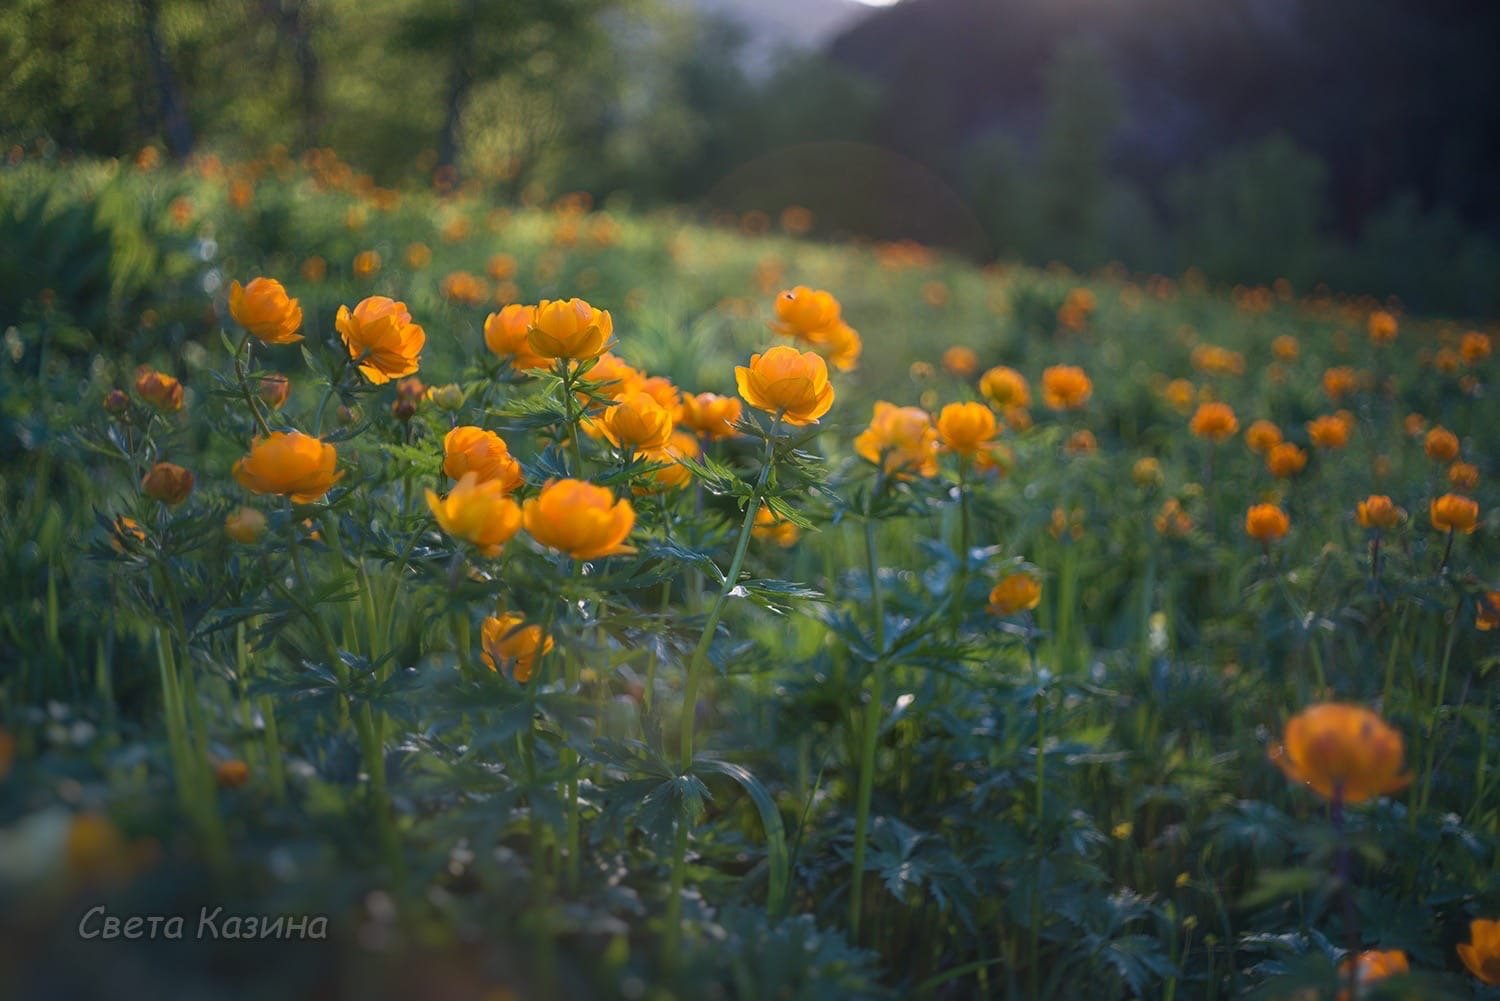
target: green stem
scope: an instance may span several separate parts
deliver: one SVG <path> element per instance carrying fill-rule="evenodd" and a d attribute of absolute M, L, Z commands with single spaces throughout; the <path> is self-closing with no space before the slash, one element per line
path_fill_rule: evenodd
<path fill-rule="evenodd" d="M 245 365 L 248 360 L 247 348 L 251 335 L 247 332 L 243 337 L 234 355 L 234 368 L 242 396 L 262 434 L 268 438 L 271 433 L 270 428 L 261 413 L 248 384 Z"/>
<path fill-rule="evenodd" d="M 885 652 L 883 600 L 880 590 L 874 520 L 868 507 L 864 519 L 866 570 L 870 588 L 876 661 L 871 666 L 870 690 L 862 724 L 850 895 L 850 940 L 858 944 L 863 906 L 862 897 L 870 807 L 872 799 L 875 763 L 882 712 L 884 678 L 883 663 Z M 878 473 L 872 497 L 885 487 L 883 473 Z"/>

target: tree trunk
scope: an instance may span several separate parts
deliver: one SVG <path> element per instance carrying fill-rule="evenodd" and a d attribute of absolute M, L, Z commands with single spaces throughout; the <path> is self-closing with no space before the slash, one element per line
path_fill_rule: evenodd
<path fill-rule="evenodd" d="M 455 172 L 461 144 L 460 135 L 462 120 L 472 83 L 470 64 L 473 31 L 469 30 L 477 14 L 478 0 L 464 0 L 462 18 L 456 32 L 445 109 L 445 117 L 438 148 L 438 166 Z"/>
<path fill-rule="evenodd" d="M 139 0 L 147 48 L 158 92 L 160 124 L 169 154 L 178 159 L 184 158 L 192 152 L 194 141 L 191 125 L 187 117 L 186 104 L 181 87 L 165 48 L 161 33 L 159 0 Z"/>

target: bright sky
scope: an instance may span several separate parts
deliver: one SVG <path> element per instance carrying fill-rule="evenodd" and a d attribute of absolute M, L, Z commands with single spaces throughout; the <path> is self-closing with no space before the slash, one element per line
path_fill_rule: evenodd
<path fill-rule="evenodd" d="M 870 6 L 890 6 L 901 1 L 899 0 L 855 0 L 855 2 Z"/>

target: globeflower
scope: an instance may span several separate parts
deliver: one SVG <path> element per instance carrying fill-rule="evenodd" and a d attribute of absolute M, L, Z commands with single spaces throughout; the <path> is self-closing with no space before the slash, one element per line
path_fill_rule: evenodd
<path fill-rule="evenodd" d="M 984 404 L 973 402 L 949 403 L 940 412 L 937 423 L 937 430 L 944 446 L 947 450 L 970 458 L 986 446 L 996 435 L 998 428 L 997 420 L 992 410 Z"/>
<path fill-rule="evenodd" d="M 429 488 L 426 492 L 426 501 L 434 517 L 444 532 L 453 537 L 474 544 L 484 556 L 492 558 L 499 555 L 505 542 L 509 541 L 520 529 L 522 522 L 521 507 L 506 492 L 502 483 L 495 479 L 480 481 L 477 474 L 471 471 L 466 473 L 444 499 Z"/>
<path fill-rule="evenodd" d="M 1424 441 L 1424 451 L 1428 458 L 1437 462 L 1451 462 L 1459 456 L 1460 444 L 1457 437 L 1453 432 L 1441 427 L 1435 427 L 1426 433 Z"/>
<path fill-rule="evenodd" d="M 141 480 L 141 491 L 151 498 L 173 507 L 185 500 L 192 492 L 194 485 L 194 475 L 182 466 L 167 462 L 156 462 Z"/>
<path fill-rule="evenodd" d="M 611 399 L 617 399 L 630 392 L 645 389 L 646 375 L 612 353 L 606 352 L 599 356 L 594 365 L 583 374 L 583 380 L 595 386 L 586 393 L 581 390 L 578 395 L 581 401 L 586 402 L 589 395 Z"/>
<path fill-rule="evenodd" d="M 145 367 L 138 373 L 135 383 L 136 393 L 158 410 L 171 412 L 182 410 L 184 390 L 180 382 L 172 376 Z"/>
<path fill-rule="evenodd" d="M 861 337 L 851 326 L 841 320 L 835 322 L 825 333 L 823 341 L 813 343 L 826 355 L 829 362 L 840 371 L 846 372 L 854 370 L 862 353 L 863 345 Z"/>
<path fill-rule="evenodd" d="M 665 445 L 673 430 L 673 415 L 645 391 L 636 391 L 625 394 L 613 405 L 606 408 L 597 423 L 605 438 L 615 447 L 642 450 L 659 448 Z"/>
<path fill-rule="evenodd" d="M 988 601 L 988 610 L 998 616 L 1006 617 L 1036 608 L 1040 601 L 1041 593 L 1041 585 L 1031 574 L 1022 572 L 1010 574 L 998 581 L 990 593 Z"/>
<path fill-rule="evenodd" d="M 937 457 L 938 434 L 926 412 L 916 407 L 898 407 L 883 400 L 874 404 L 871 423 L 853 442 L 857 454 L 882 468 L 885 474 L 899 478 L 909 478 L 914 475 L 926 477 L 935 476 L 938 470 Z"/>
<path fill-rule="evenodd" d="M 1455 462 L 1449 467 L 1447 475 L 1451 485 L 1456 489 L 1465 491 L 1472 490 L 1477 486 L 1479 479 L 1479 471 L 1476 465 L 1465 462 Z"/>
<path fill-rule="evenodd" d="M 1367 330 L 1371 341 L 1379 346 L 1391 343 L 1396 337 L 1398 330 L 1398 320 L 1391 312 L 1384 310 L 1375 310 L 1370 315 L 1367 322 Z"/>
<path fill-rule="evenodd" d="M 1368 985 L 1395 975 L 1409 973 L 1409 959 L 1402 950 L 1367 950 L 1361 952 L 1351 960 L 1346 958 L 1340 965 L 1340 976 L 1347 980 L 1351 965 L 1358 996 L 1363 996 Z M 1341 990 L 1335 1001 L 1353 1001 L 1346 990 Z"/>
<path fill-rule="evenodd" d="M 333 445 L 325 443 L 315 437 L 298 432 L 277 432 L 265 437 L 256 437 L 252 443 L 250 453 L 235 463 L 232 474 L 240 485 L 255 493 L 285 495 L 299 503 L 309 503 L 323 496 L 343 474 L 336 471 L 337 454 Z"/>
<path fill-rule="evenodd" d="M 977 368 L 978 362 L 978 355 L 972 348 L 961 345 L 954 345 L 945 350 L 942 357 L 942 364 L 947 371 L 960 378 L 966 378 L 972 375 Z"/>
<path fill-rule="evenodd" d="M 541 544 L 581 560 L 592 560 L 606 556 L 635 552 L 634 548 L 624 543 L 635 523 L 635 511 L 627 499 L 616 500 L 608 488 L 575 479 L 558 479 L 546 484 L 537 497 L 527 500 L 523 508 L 524 525 L 529 534 Z"/>
<path fill-rule="evenodd" d="M 512 365 L 517 371 L 548 367 L 549 359 L 535 352 L 529 343 L 529 329 L 534 317 L 535 307 L 529 305 L 509 304 L 497 312 L 489 314 L 484 322 L 483 333 L 486 346 L 495 356 L 511 359 Z"/>
<path fill-rule="evenodd" d="M 997 407 L 1004 408 L 1031 406 L 1031 396 L 1028 382 L 1020 372 L 1007 366 L 996 366 L 986 371 L 981 377 L 979 385 L 980 392 Z"/>
<path fill-rule="evenodd" d="M 1476 919 L 1470 923 L 1470 942 L 1458 945 L 1457 951 L 1466 968 L 1483 983 L 1490 986 L 1500 985 L 1500 920 Z"/>
<path fill-rule="evenodd" d="M 1324 797 L 1357 804 L 1402 789 L 1411 781 L 1404 769 L 1404 746 L 1401 734 L 1368 709 L 1357 705 L 1325 702 L 1309 707 L 1286 722 L 1281 743 L 1270 749 L 1270 758 L 1290 779 L 1307 786 Z"/>
<path fill-rule="evenodd" d="M 506 443 L 497 433 L 473 426 L 460 426 L 452 429 L 444 437 L 444 474 L 458 481 L 468 474 L 473 473 L 479 482 L 498 481 L 503 492 L 511 492 L 523 482 L 523 475 L 520 464 L 511 454 Z"/>
<path fill-rule="evenodd" d="M 830 410 L 834 399 L 834 390 L 828 379 L 826 362 L 813 351 L 802 352 L 791 346 L 777 345 L 762 354 L 753 355 L 748 366 L 737 366 L 735 370 L 736 383 L 741 397 L 753 407 L 769 413 L 780 414 L 787 425 L 802 426 L 816 422 Z"/>
<path fill-rule="evenodd" d="M 481 656 L 490 670 L 504 673 L 519 683 L 526 683 L 532 676 L 536 660 L 553 650 L 554 640 L 550 635 L 544 635 L 541 625 L 525 624 L 524 616 L 513 613 L 502 613 L 484 619 L 481 625 Z"/>
<path fill-rule="evenodd" d="M 1465 534 L 1470 534 L 1476 530 L 1479 511 L 1477 502 L 1469 498 L 1450 493 L 1434 499 L 1430 505 L 1430 520 L 1435 530 Z"/>
<path fill-rule="evenodd" d="M 1397 527 L 1406 516 L 1406 512 L 1392 502 L 1391 498 L 1385 495 L 1372 495 L 1356 504 L 1356 517 L 1361 527 L 1372 530 L 1388 530 Z"/>
<path fill-rule="evenodd" d="M 1343 448 L 1347 444 L 1350 432 L 1349 423 L 1338 415 L 1323 415 L 1306 424 L 1309 438 L 1313 445 L 1324 448 L 1333 449 Z"/>
<path fill-rule="evenodd" d="M 840 318 L 841 308 L 837 299 L 827 291 L 811 289 L 807 286 L 800 285 L 790 290 L 783 291 L 777 296 L 773 305 L 776 321 L 770 325 L 777 333 L 817 343 L 825 339 L 826 333 Z"/>
<path fill-rule="evenodd" d="M 235 321 L 249 333 L 266 344 L 288 344 L 303 340 L 303 336 L 300 332 L 303 316 L 298 300 L 289 297 L 283 285 L 274 278 L 256 277 L 243 287 L 237 280 L 231 283 L 228 299 L 230 312 Z"/>
<path fill-rule="evenodd" d="M 243 544 L 252 544 L 258 540 L 264 532 L 267 522 L 265 515 L 256 509 L 248 507 L 240 507 L 225 517 L 225 534 L 234 541 Z"/>
<path fill-rule="evenodd" d="M 567 300 L 543 300 L 536 306 L 528 333 L 528 342 L 535 353 L 546 358 L 581 359 L 593 358 L 603 353 L 613 333 L 612 317 L 608 311 L 596 309 L 583 299 L 574 298 Z"/>
<path fill-rule="evenodd" d="M 1353 368 L 1346 366 L 1337 366 L 1327 369 L 1322 375 L 1322 385 L 1325 393 L 1332 402 L 1337 403 L 1345 397 L 1359 388 L 1360 376 Z"/>
<path fill-rule="evenodd" d="M 378 385 L 418 372 L 420 364 L 420 355 L 427 339 L 423 328 L 414 322 L 405 304 L 383 296 L 372 296 L 362 300 L 352 311 L 341 305 L 335 317 L 335 325 L 349 353 L 361 372 L 370 383 Z"/>
<path fill-rule="evenodd" d="M 639 455 L 653 462 L 665 464 L 650 474 L 650 483 L 635 487 L 637 493 L 685 488 L 692 480 L 692 471 L 679 460 L 686 458 L 697 459 L 701 454 L 701 447 L 697 437 L 689 432 L 674 429 L 664 446 L 643 450 Z"/>
<path fill-rule="evenodd" d="M 1043 403 L 1051 409 L 1058 410 L 1081 409 L 1092 396 L 1092 382 L 1082 368 L 1069 365 L 1050 366 L 1043 372 Z"/>
<path fill-rule="evenodd" d="M 1239 422 L 1233 410 L 1229 405 L 1219 402 L 1202 403 L 1191 420 L 1189 426 L 1191 433 L 1198 437 L 1220 442 L 1234 435 L 1239 430 Z"/>
<path fill-rule="evenodd" d="M 780 518 L 768 507 L 762 506 L 757 511 L 751 535 L 758 539 L 769 539 L 782 549 L 791 548 L 800 539 L 800 530 L 796 524 Z"/>
<path fill-rule="evenodd" d="M 695 395 L 689 394 L 683 397 L 683 410 L 681 424 L 710 440 L 724 440 L 735 436 L 734 424 L 742 418 L 742 406 L 740 400 L 711 393 L 703 393 Z"/>
<path fill-rule="evenodd" d="M 1283 439 L 1282 433 L 1277 425 L 1268 420 L 1261 419 L 1252 423 L 1246 431 L 1245 438 L 1248 447 L 1254 452 L 1260 454 L 1268 453 L 1271 449 L 1280 444 Z"/>
<path fill-rule="evenodd" d="M 1250 507 L 1247 512 L 1245 526 L 1246 534 L 1265 545 L 1284 537 L 1289 530 L 1289 518 L 1283 510 L 1274 504 L 1258 504 Z"/>
<path fill-rule="evenodd" d="M 1305 468 L 1308 458 L 1306 451 L 1294 443 L 1282 442 L 1271 447 L 1267 454 L 1267 469 L 1277 478 L 1289 478 L 1299 473 Z"/>

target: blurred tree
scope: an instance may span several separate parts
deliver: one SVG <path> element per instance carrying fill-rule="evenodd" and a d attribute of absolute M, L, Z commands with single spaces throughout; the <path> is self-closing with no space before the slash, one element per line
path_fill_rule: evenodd
<path fill-rule="evenodd" d="M 1058 50 L 1046 72 L 1047 116 L 1041 142 L 1038 179 L 1035 192 L 1040 216 L 1041 252 L 1049 259 L 1055 258 L 1086 267 L 1098 266 L 1110 257 L 1102 242 L 1110 192 L 1110 143 L 1123 119 L 1120 92 L 1102 51 L 1087 41 L 1067 41 Z"/>
<path fill-rule="evenodd" d="M 157 94 L 157 116 L 160 133 L 164 137 L 169 152 L 176 158 L 186 157 L 193 149 L 193 130 L 188 118 L 187 105 L 180 80 L 164 41 L 160 0 L 138 0 L 142 30 Z"/>

